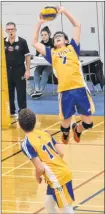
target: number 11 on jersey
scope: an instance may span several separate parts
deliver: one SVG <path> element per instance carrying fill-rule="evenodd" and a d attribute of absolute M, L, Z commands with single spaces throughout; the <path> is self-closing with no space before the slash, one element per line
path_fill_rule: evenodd
<path fill-rule="evenodd" d="M 50 149 L 52 149 L 56 154 L 56 152 L 53 147 L 51 143 L 49 142 L 47 145 L 43 145 L 42 148 L 42 150 L 46 152 L 51 160 L 52 159 L 54 158 L 54 155 L 51 154 L 51 150 L 50 152 L 48 147 L 50 147 Z"/>

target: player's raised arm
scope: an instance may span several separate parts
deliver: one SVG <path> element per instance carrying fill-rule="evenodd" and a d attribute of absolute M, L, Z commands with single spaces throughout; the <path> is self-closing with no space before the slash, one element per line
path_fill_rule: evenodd
<path fill-rule="evenodd" d="M 74 33 L 73 38 L 77 44 L 78 45 L 80 41 L 80 38 L 81 26 L 78 20 L 76 20 L 76 18 L 72 16 L 70 12 L 68 12 L 65 8 L 61 6 L 62 7 L 58 7 L 58 9 L 57 7 L 58 13 L 62 13 L 67 17 L 70 22 L 70 24 L 71 22 L 74 27 Z"/>
<path fill-rule="evenodd" d="M 35 28 L 35 29 L 33 37 L 32 44 L 39 53 L 43 55 L 46 55 L 46 51 L 45 47 L 42 43 L 38 42 L 39 34 L 40 29 L 42 24 L 46 22 L 42 17 L 40 14 L 36 27 Z"/>

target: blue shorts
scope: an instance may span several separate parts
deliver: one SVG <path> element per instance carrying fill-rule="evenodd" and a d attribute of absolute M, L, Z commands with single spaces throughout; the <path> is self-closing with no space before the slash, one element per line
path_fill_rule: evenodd
<path fill-rule="evenodd" d="M 48 184 L 47 191 L 47 195 L 52 195 L 53 197 L 53 198 L 57 204 L 59 208 L 63 208 L 64 206 L 71 205 L 74 200 L 74 197 L 72 185 L 72 181 L 69 182 L 58 188 L 55 189 L 51 188 Z"/>
<path fill-rule="evenodd" d="M 62 119 L 67 119 L 69 118 L 77 112 L 78 113 L 82 115 L 84 115 L 88 116 L 94 113 L 95 111 L 95 109 L 93 101 L 91 96 L 88 91 L 87 91 L 85 87 L 82 87 L 84 88 L 80 88 L 66 91 L 60 93 L 59 105 L 60 109 L 60 115 Z"/>

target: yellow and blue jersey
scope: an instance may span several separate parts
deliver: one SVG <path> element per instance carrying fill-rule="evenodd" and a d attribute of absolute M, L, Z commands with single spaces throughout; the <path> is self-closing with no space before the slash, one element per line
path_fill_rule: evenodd
<path fill-rule="evenodd" d="M 63 119 L 67 119 L 69 118 L 77 112 L 82 115 L 86 115 L 88 116 L 94 113 L 95 109 L 93 101 L 90 93 L 88 89 L 84 80 L 83 74 L 81 70 L 81 65 L 79 60 L 80 50 L 80 45 L 77 45 L 74 39 L 72 39 L 69 45 L 65 46 L 66 47 L 55 49 L 57 48 L 47 48 L 46 46 L 46 52 L 45 59 L 52 65 L 55 74 L 58 79 L 58 83 L 59 101 L 59 110 L 60 118 Z"/>
<path fill-rule="evenodd" d="M 67 183 L 62 186 L 55 189 L 51 188 L 48 184 L 47 191 L 47 195 L 52 195 L 53 198 L 57 204 L 59 208 L 62 208 L 69 205 L 70 203 L 70 206 L 75 199 L 74 198 L 73 188 L 72 185 L 72 181 L 71 181 Z"/>
<path fill-rule="evenodd" d="M 31 159 L 34 158 L 39 157 L 42 162 L 43 162 L 45 170 L 44 176 L 51 188 L 57 188 L 71 181 L 72 179 L 72 174 L 64 161 L 57 153 L 55 147 L 56 141 L 51 137 L 49 133 L 43 131 L 37 130 L 33 130 L 33 131 L 28 134 L 28 135 L 24 140 L 22 144 L 22 148 L 23 152 L 27 155 L 27 157 Z"/>
<path fill-rule="evenodd" d="M 46 55 L 44 56 L 47 61 L 51 64 L 55 72 L 58 79 L 58 92 L 61 92 L 73 89 L 81 88 L 84 87 L 84 83 L 81 72 L 81 68 L 79 59 L 80 51 L 80 45 L 77 45 L 74 39 L 72 39 L 69 45 L 65 46 L 66 47 L 55 49 L 57 48 L 50 48 L 46 47 Z"/>

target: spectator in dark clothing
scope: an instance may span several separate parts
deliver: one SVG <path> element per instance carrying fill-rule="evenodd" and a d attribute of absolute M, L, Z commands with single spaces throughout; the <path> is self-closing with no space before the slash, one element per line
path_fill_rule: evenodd
<path fill-rule="evenodd" d="M 26 40 L 16 35 L 16 24 L 12 22 L 8 22 L 6 25 L 6 33 L 8 34 L 8 38 L 4 38 L 5 50 L 6 57 L 7 71 L 8 84 L 9 92 L 10 110 L 11 116 L 16 116 L 15 107 L 15 89 L 16 87 L 17 95 L 17 99 L 19 110 L 19 111 L 27 106 L 26 101 L 26 79 L 28 79 L 30 75 L 30 54 Z M 26 60 L 26 68 L 24 63 Z"/>

